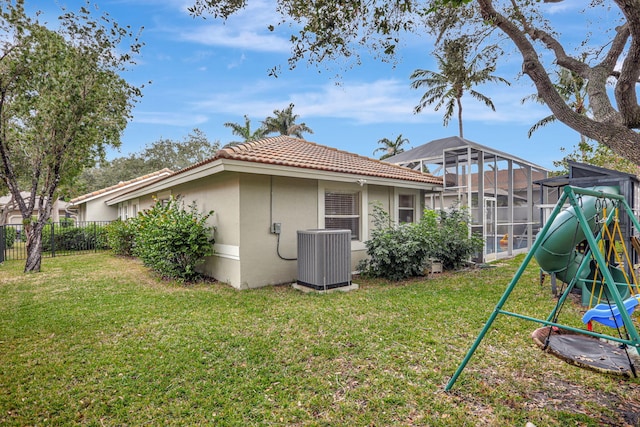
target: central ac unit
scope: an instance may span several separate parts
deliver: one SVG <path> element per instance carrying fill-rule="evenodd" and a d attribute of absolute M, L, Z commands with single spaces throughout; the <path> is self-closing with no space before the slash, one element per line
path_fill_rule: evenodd
<path fill-rule="evenodd" d="M 298 261 L 297 269 L 298 273 L 298 284 L 318 290 L 326 290 L 351 285 L 351 230 L 337 230 L 316 229 L 312 230 L 297 230 L 297 239 Z"/>

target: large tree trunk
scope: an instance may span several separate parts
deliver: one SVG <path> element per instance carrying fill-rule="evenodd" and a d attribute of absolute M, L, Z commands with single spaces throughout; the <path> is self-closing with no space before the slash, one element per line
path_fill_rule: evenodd
<path fill-rule="evenodd" d="M 39 272 L 41 268 L 42 250 L 42 233 L 44 226 L 47 223 L 38 221 L 37 222 L 26 224 L 24 229 L 26 233 L 27 239 L 26 243 L 27 257 L 25 265 L 24 272 Z"/>
<path fill-rule="evenodd" d="M 477 0 L 484 19 L 504 32 L 513 42 L 522 55 L 523 63 L 523 71 L 534 83 L 540 96 L 558 120 L 581 134 L 610 148 L 616 153 L 640 166 L 640 134 L 634 129 L 640 126 L 640 121 L 635 93 L 635 83 L 637 79 L 637 73 L 622 73 L 627 77 L 632 76 L 633 85 L 626 85 L 622 77 L 616 85 L 616 94 L 620 93 L 619 100 L 620 111 L 616 110 L 611 102 L 607 88 L 607 82 L 627 40 L 632 27 L 640 33 L 640 19 L 636 15 L 630 24 L 639 24 L 634 27 L 621 26 L 617 28 L 618 34 L 613 40 L 609 53 L 598 66 L 590 66 L 567 55 L 560 43 L 548 33 L 538 28 L 528 27 L 525 32 L 511 19 L 500 13 L 494 8 L 493 0 Z M 540 54 L 535 48 L 533 43 L 528 37 L 537 42 L 541 42 L 555 55 L 557 64 L 577 73 L 588 81 L 589 104 L 593 112 L 592 117 L 573 110 L 559 94 L 549 76 L 548 72 L 540 61 Z M 637 61 L 624 61 L 631 71 L 636 71 Z M 634 44 L 635 48 L 630 49 L 634 58 L 640 55 L 640 45 Z"/>

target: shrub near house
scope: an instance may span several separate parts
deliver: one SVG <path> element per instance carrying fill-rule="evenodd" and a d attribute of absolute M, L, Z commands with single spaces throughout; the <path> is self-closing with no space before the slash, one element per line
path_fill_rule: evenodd
<path fill-rule="evenodd" d="M 196 279 L 200 274 L 196 271 L 196 267 L 203 262 L 205 257 L 213 254 L 213 246 L 214 240 L 212 236 L 214 229 L 206 224 L 207 219 L 212 215 L 214 211 L 204 214 L 199 213 L 195 202 L 188 206 L 187 211 L 179 199 L 171 198 L 168 202 L 157 201 L 153 207 L 140 213 L 137 217 L 124 221 L 116 221 L 109 226 L 108 235 L 110 244 L 116 254 L 126 256 L 134 255 L 139 257 L 145 265 L 151 268 L 163 277 L 188 281 Z"/>
<path fill-rule="evenodd" d="M 466 209 L 453 207 L 447 210 L 436 211 L 426 210 L 419 226 L 425 235 L 424 239 L 428 242 L 431 251 L 428 257 L 441 261 L 445 270 L 454 270 L 463 267 L 472 255 L 482 250 L 484 242 L 481 236 L 475 233 L 469 234 L 469 216 Z"/>
<path fill-rule="evenodd" d="M 107 239 L 109 246 L 114 254 L 119 256 L 130 257 L 134 256 L 133 252 L 135 235 L 136 228 L 133 220 L 123 221 L 121 219 L 117 219 L 109 224 L 106 228 Z"/>
<path fill-rule="evenodd" d="M 373 277 L 381 277 L 393 280 L 400 280 L 410 277 L 422 275 L 431 258 L 442 262 L 445 269 L 458 269 L 476 252 L 482 249 L 483 242 L 481 237 L 468 234 L 468 216 L 466 211 L 454 207 L 448 211 L 437 212 L 426 210 L 419 223 L 406 223 L 396 224 L 391 221 L 389 214 L 378 206 L 374 206 L 374 229 L 371 239 L 365 242 L 370 259 L 362 261 L 358 267 L 363 275 Z"/>

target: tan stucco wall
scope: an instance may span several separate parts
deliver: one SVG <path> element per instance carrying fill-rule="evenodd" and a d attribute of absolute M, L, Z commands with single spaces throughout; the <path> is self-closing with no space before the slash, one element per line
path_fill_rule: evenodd
<path fill-rule="evenodd" d="M 23 225 L 23 218 L 21 212 L 18 210 L 12 210 L 8 215 L 6 224 L 17 225 Z M 57 210 L 58 206 L 57 201 L 52 210 L 50 220 L 53 222 L 59 222 L 61 218 L 65 218 L 65 214 L 66 214 L 64 210 Z M 34 209 L 33 215 L 34 217 L 38 215 L 38 211 Z"/>
<path fill-rule="evenodd" d="M 304 230 L 318 227 L 318 193 L 316 180 L 241 174 L 240 179 L 240 227 L 241 233 L 240 252 L 242 275 L 242 288 L 294 282 L 297 275 L 297 264 L 295 260 L 284 260 L 283 258 L 297 258 L 297 230 Z M 279 251 L 282 259 L 278 255 L 278 235 L 271 233 L 271 223 L 281 223 Z"/>
<path fill-rule="evenodd" d="M 118 206 L 108 206 L 106 203 L 106 198 L 101 197 L 96 199 L 88 201 L 82 205 L 82 209 L 80 211 L 80 221 L 111 221 L 118 218 Z"/>
<path fill-rule="evenodd" d="M 369 239 L 371 230 L 374 228 L 373 219 L 374 205 L 378 204 L 394 218 L 395 214 L 389 209 L 393 204 L 393 188 L 378 186 L 368 186 L 369 196 L 368 212 L 369 228 Z"/>
<path fill-rule="evenodd" d="M 239 252 L 240 242 L 240 228 L 239 223 L 240 213 L 239 190 L 239 175 L 235 173 L 223 173 L 193 181 L 171 188 L 170 192 L 164 191 L 154 194 L 155 197 L 165 197 L 169 195 L 181 198 L 187 207 L 195 200 L 199 212 L 204 213 L 214 210 L 213 214 L 209 219 L 209 224 L 216 228 L 214 235 L 215 239 L 214 249 L 216 253 L 206 259 L 200 270 L 205 274 L 239 289 L 241 283 L 240 260 Z M 154 204 L 153 198 L 140 198 L 140 205 L 143 210 Z"/>
<path fill-rule="evenodd" d="M 395 214 L 390 210 L 390 206 L 393 206 L 393 188 L 380 186 L 367 185 L 368 201 L 366 209 L 366 220 L 368 224 L 367 231 L 367 235 L 362 237 L 363 242 L 369 239 L 374 228 L 373 214 L 375 205 L 377 204 L 394 218 Z M 367 258 L 366 248 L 364 244 L 362 244 L 357 246 L 357 250 L 352 251 L 352 271 L 356 271 L 358 263 L 362 260 Z M 355 246 L 353 243 L 351 247 Z"/>
<path fill-rule="evenodd" d="M 207 259 L 200 269 L 203 273 L 239 289 L 244 289 L 293 282 L 297 279 L 297 231 L 324 227 L 324 193 L 326 189 L 361 191 L 361 240 L 351 242 L 353 272 L 359 261 L 367 257 L 364 241 L 368 239 L 373 229 L 372 216 L 372 203 L 378 201 L 395 219 L 398 194 L 412 192 L 419 196 L 419 190 L 398 190 L 390 187 L 367 185 L 361 186 L 356 183 L 342 183 L 312 179 L 263 175 L 235 172 L 223 172 L 175 186 L 170 189 L 139 197 L 137 201 L 141 211 L 154 205 L 153 197 L 164 198 L 170 194 L 175 197 L 180 196 L 187 206 L 195 199 L 200 212 L 215 211 L 208 222 L 216 227 L 214 248 L 216 253 Z M 271 232 L 272 223 L 279 223 L 281 228 L 279 247 L 277 235 Z"/>

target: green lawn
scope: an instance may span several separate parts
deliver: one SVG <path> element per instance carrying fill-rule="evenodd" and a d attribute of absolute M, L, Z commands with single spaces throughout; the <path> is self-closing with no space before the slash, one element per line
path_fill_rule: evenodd
<path fill-rule="evenodd" d="M 640 381 L 602 375 L 572 367 L 537 349 L 529 337 L 537 324 L 500 315 L 450 393 L 442 391 L 513 276 L 522 258 L 504 263 L 495 268 L 440 275 L 435 278 L 399 283 L 360 280 L 361 289 L 351 293 L 305 294 L 283 286 L 241 292 L 219 283 L 187 287 L 154 279 L 135 260 L 119 259 L 103 253 L 43 260 L 43 273 L 23 275 L 23 261 L 9 261 L 0 267 L 0 425 L 96 425 L 337 426 L 429 426 L 524 425 L 529 421 L 538 426 L 637 425 L 640 415 Z M 545 318 L 556 303 L 547 289 L 539 287 L 537 267 L 529 267 L 504 309 Z M 579 324 L 580 308 L 569 303 L 563 310 L 562 323 Z"/>

